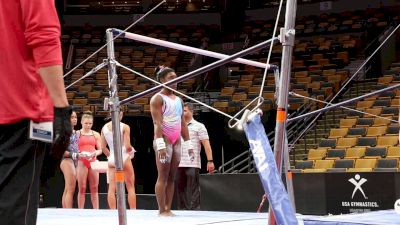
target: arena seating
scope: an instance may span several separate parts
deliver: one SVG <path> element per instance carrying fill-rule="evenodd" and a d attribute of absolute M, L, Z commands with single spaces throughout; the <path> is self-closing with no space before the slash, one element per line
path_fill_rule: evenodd
<path fill-rule="evenodd" d="M 297 161 L 294 172 L 335 172 L 339 170 L 351 172 L 386 171 L 398 171 L 400 167 L 400 152 L 398 131 L 399 127 L 398 119 L 399 113 L 398 104 L 400 97 L 400 90 L 388 92 L 378 96 L 374 96 L 357 102 L 352 108 L 370 114 L 357 114 L 350 110 L 343 110 L 342 117 L 339 117 L 326 134 L 326 138 L 321 139 L 317 148 L 307 150 L 306 161 L 308 164 L 307 170 L 303 165 L 303 160 Z M 366 92 L 376 89 L 399 83 L 398 75 L 400 71 L 398 63 L 392 63 L 392 67 L 386 72 L 390 73 L 380 77 L 370 86 L 370 90 L 363 90 Z M 330 160 L 334 160 L 332 168 L 321 168 L 320 165 L 329 164 Z M 343 160 L 354 160 L 353 165 L 342 166 Z M 327 160 L 327 162 L 317 162 L 319 160 Z M 337 162 L 340 169 L 335 169 Z M 310 161 L 312 164 L 311 168 L 309 168 Z M 298 168 L 297 163 L 301 163 Z M 373 117 L 375 115 L 380 117 Z"/>
<path fill-rule="evenodd" d="M 193 54 L 182 53 L 177 50 L 145 45 L 138 45 L 127 39 L 116 39 L 116 50 L 115 55 L 118 61 L 122 64 L 155 80 L 154 71 L 155 65 L 163 65 L 175 68 L 179 74 L 187 72 L 190 61 L 193 57 Z M 99 115 L 106 114 L 102 109 L 102 102 L 104 97 L 108 96 L 108 82 L 107 71 L 104 67 L 93 76 L 85 79 L 68 89 L 68 98 L 78 111 L 90 109 Z M 201 43 L 209 40 L 205 35 L 206 31 L 211 31 L 219 27 L 212 25 L 206 28 L 201 26 L 140 26 L 136 27 L 134 32 L 156 38 L 184 44 L 199 47 Z M 73 43 L 75 47 L 73 68 L 94 52 L 97 48 L 105 43 L 104 34 L 106 28 L 102 27 L 91 27 L 89 26 L 82 29 L 74 28 L 66 28 L 67 32 L 62 37 L 63 43 Z M 154 85 L 151 81 L 133 74 L 122 69 L 118 69 L 118 73 L 122 79 L 118 79 L 119 89 L 119 97 L 123 99 L 145 90 Z M 64 80 L 67 85 L 78 79 L 88 72 L 103 61 L 107 57 L 105 48 L 86 62 L 82 67 L 74 71 L 71 75 Z M 149 113 L 149 100 L 145 98 L 136 101 L 132 104 L 128 104 L 128 114 Z M 193 91 L 195 80 L 191 78 L 181 83 L 178 88 L 182 92 L 189 92 Z"/>
<path fill-rule="evenodd" d="M 296 30 L 300 38 L 296 40 L 292 68 L 291 91 L 306 96 L 324 100 L 329 99 L 340 87 L 342 83 L 348 79 L 349 71 L 343 68 L 356 56 L 356 49 L 363 45 L 360 34 L 367 29 L 383 29 L 390 21 L 378 10 L 371 10 L 365 11 L 347 12 L 340 14 L 302 17 L 298 19 Z M 188 71 L 193 55 L 175 50 L 144 45 L 128 39 L 116 39 L 116 57 L 119 62 L 141 73 L 153 78 L 154 67 L 159 64 L 164 64 L 175 68 L 178 74 L 182 74 Z M 259 95 L 263 74 L 262 69 L 232 63 L 230 67 L 232 72 L 222 86 L 216 98 L 210 100 L 210 104 L 222 111 L 232 113 L 237 111 Z M 155 38 L 197 47 L 206 42 L 213 43 L 230 40 L 217 34 L 221 27 L 216 25 L 186 26 L 161 26 L 137 25 L 130 31 Z M 81 81 L 68 90 L 68 96 L 71 103 L 76 105 L 78 109 L 94 109 L 96 114 L 103 115 L 101 101 L 108 93 L 107 71 L 103 68 L 93 77 Z M 82 28 L 74 27 L 65 27 L 63 32 L 62 41 L 64 45 L 73 44 L 75 48 L 72 67 L 79 63 L 105 42 L 104 32 L 107 27 L 93 27 L 89 25 Z M 247 37 L 253 44 L 270 37 L 272 33 L 273 21 L 251 21 L 245 23 L 236 35 L 242 41 Z M 152 86 L 154 84 L 143 78 L 133 75 L 121 69 L 117 72 L 123 77 L 118 81 L 121 99 L 131 96 Z M 104 49 L 92 58 L 70 76 L 66 78 L 66 85 L 77 79 L 103 61 L 107 57 Z M 275 108 L 275 79 L 269 74 L 263 92 L 264 102 L 262 110 L 269 110 Z M 148 113 L 148 100 L 140 100 L 138 104 L 128 104 L 128 114 Z M 195 79 L 189 79 L 179 85 L 178 89 L 183 92 L 189 93 L 195 90 L 198 84 Z M 289 100 L 290 110 L 296 110 L 309 101 L 291 96 Z M 273 49 L 271 63 L 280 65 L 281 46 L 277 44 Z M 248 56 L 249 59 L 265 62 L 268 48 Z M 375 102 L 376 106 L 388 102 Z M 85 86 L 84 90 L 77 92 L 81 86 Z M 391 81 L 382 79 L 381 84 Z M 334 34 L 329 36 L 318 36 L 322 34 Z M 367 17 L 372 18 L 367 21 L 361 18 Z M 87 102 L 79 99 L 88 98 Z"/>

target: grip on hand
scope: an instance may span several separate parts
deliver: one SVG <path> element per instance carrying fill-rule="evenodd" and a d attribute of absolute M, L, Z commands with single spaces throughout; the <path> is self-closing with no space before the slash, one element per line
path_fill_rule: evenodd
<path fill-rule="evenodd" d="M 55 107 L 54 110 L 53 133 L 53 143 L 52 147 L 51 152 L 50 152 L 53 157 L 57 159 L 61 159 L 64 153 L 68 148 L 70 141 L 70 137 L 72 133 L 72 128 L 70 120 L 70 117 L 72 113 L 72 109 L 71 105 L 66 107 L 60 108 Z"/>

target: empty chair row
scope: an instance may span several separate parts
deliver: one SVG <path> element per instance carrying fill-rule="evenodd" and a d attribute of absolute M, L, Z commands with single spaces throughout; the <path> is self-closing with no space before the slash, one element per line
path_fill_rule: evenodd
<path fill-rule="evenodd" d="M 399 163 L 399 159 L 395 158 L 389 159 L 344 159 L 334 160 L 330 159 L 326 160 L 319 160 L 311 161 L 313 160 L 304 161 L 300 161 L 296 162 L 296 166 L 293 172 L 355 172 L 367 172 L 378 171 L 376 172 L 385 171 L 390 171 L 395 172 L 399 171 L 400 166 Z"/>
<path fill-rule="evenodd" d="M 346 159 L 367 158 L 400 158 L 400 147 L 396 146 L 392 146 L 388 147 L 357 147 L 341 148 L 333 149 L 325 148 L 309 149 L 307 157 L 308 160 L 329 159 L 341 159 L 348 158 Z"/>
<path fill-rule="evenodd" d="M 307 71 L 309 70 L 297 71 L 293 72 L 293 75 L 294 79 L 301 78 L 311 77 L 316 76 L 325 77 L 335 75 L 339 75 L 343 77 L 348 77 L 349 75 L 349 71 L 346 69 L 330 69 L 328 70 L 319 70 Z M 303 55 L 302 57 L 304 57 Z"/>
<path fill-rule="evenodd" d="M 389 107 L 391 104 L 392 99 L 388 95 L 388 98 L 384 99 L 370 100 L 358 101 L 356 105 L 356 109 L 360 109 L 373 108 L 377 107 L 380 108 L 385 107 Z"/>
<path fill-rule="evenodd" d="M 359 137 L 363 136 L 370 137 L 375 137 L 385 135 L 398 135 L 399 133 L 399 127 L 398 125 L 395 125 L 391 126 L 373 126 L 369 127 L 341 128 L 334 128 L 330 129 L 330 130 L 328 138 L 333 139 L 333 138 L 352 137 Z"/>
<path fill-rule="evenodd" d="M 378 115 L 381 116 L 385 117 L 388 116 L 397 116 L 399 115 L 399 111 L 398 107 L 386 106 L 388 107 L 378 108 L 372 108 L 358 109 L 358 111 L 349 110 L 347 113 L 347 114 L 346 118 L 350 119 L 351 118 L 359 118 L 363 117 L 365 118 L 374 117 Z M 395 102 L 395 100 L 391 100 L 394 102 Z"/>
<path fill-rule="evenodd" d="M 375 126 L 381 126 L 388 125 L 394 121 L 392 116 L 386 116 L 386 117 L 366 118 L 348 118 L 340 119 L 339 126 L 339 127 L 344 128 L 356 127 Z"/>
<path fill-rule="evenodd" d="M 361 111 L 366 109 L 375 108 L 393 107 L 397 107 L 400 106 L 400 96 L 396 94 L 395 96 L 383 95 L 378 98 L 380 99 L 372 100 L 361 101 L 354 105 L 349 106 L 355 108 L 356 108 Z M 381 89 L 387 87 L 384 85 L 378 85 L 373 88 L 375 89 Z M 358 112 L 349 112 L 350 116 L 355 113 L 355 116 L 360 116 L 356 114 Z M 373 112 L 376 111 L 380 111 L 376 108 Z"/>
<path fill-rule="evenodd" d="M 389 135 L 389 136 L 367 137 L 346 137 L 335 139 L 322 139 L 319 144 L 319 147 L 340 148 L 344 148 L 358 146 L 384 147 L 386 147 L 398 145 L 398 137 L 396 136 Z"/>

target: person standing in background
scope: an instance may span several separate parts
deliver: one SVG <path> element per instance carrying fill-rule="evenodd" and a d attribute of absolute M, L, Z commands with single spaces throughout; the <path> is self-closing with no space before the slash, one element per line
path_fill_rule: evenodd
<path fill-rule="evenodd" d="M 98 185 L 99 183 L 99 172 L 91 168 L 91 162 L 96 161 L 98 155 L 102 155 L 101 144 L 101 138 L 99 133 L 92 130 L 93 122 L 93 114 L 89 111 L 85 111 L 82 116 L 81 120 L 82 128 L 79 132 L 80 132 L 80 137 L 78 141 L 78 145 L 79 157 L 77 168 L 78 193 L 78 208 L 83 209 L 85 204 L 85 197 L 87 186 L 87 181 L 89 181 L 89 186 L 92 205 L 94 209 L 99 209 Z"/>
<path fill-rule="evenodd" d="M 176 176 L 176 183 L 177 207 L 181 210 L 200 210 L 200 190 L 199 175 L 201 167 L 201 158 L 200 154 L 201 150 L 201 144 L 204 147 L 207 158 L 207 170 L 209 173 L 213 173 L 215 168 L 213 161 L 212 151 L 207 130 L 204 125 L 193 118 L 193 105 L 188 102 L 184 104 L 184 116 L 188 127 L 190 139 L 192 143 L 194 154 L 194 160 L 192 161 L 187 157 L 188 153 L 182 148 L 181 159 Z"/>
<path fill-rule="evenodd" d="M 70 144 L 67 151 L 65 151 L 63 158 L 60 165 L 60 168 L 64 176 L 64 181 L 65 185 L 64 190 L 62 197 L 62 208 L 72 208 L 73 204 L 73 199 L 76 187 L 77 178 L 76 175 L 76 169 L 77 161 L 79 158 L 78 149 L 79 131 L 75 131 L 73 129 L 77 124 L 77 114 L 73 110 L 70 119 L 72 128 L 73 132 L 70 138 Z"/>

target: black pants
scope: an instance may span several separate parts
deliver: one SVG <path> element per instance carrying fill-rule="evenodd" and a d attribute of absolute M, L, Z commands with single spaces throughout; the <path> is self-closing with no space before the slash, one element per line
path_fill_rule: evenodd
<path fill-rule="evenodd" d="M 27 225 L 36 225 L 38 203 L 40 174 L 44 156 L 46 145 L 45 143 L 28 139 L 29 121 L 25 120 L 14 124 L 0 125 L 0 224 Z"/>
<path fill-rule="evenodd" d="M 176 176 L 175 181 L 175 185 L 176 191 L 175 191 L 177 198 L 177 205 L 178 209 L 183 210 L 200 210 L 200 193 L 199 174 L 200 168 L 183 167 L 179 167 Z"/>

